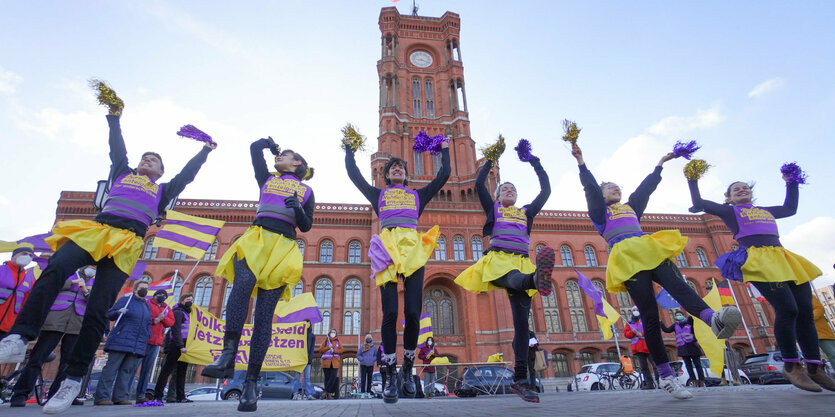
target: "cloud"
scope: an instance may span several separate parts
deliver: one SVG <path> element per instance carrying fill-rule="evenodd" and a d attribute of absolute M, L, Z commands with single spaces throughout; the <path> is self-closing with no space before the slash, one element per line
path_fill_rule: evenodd
<path fill-rule="evenodd" d="M 667 117 L 655 123 L 648 128 L 647 132 L 653 135 L 662 136 L 673 136 L 683 134 L 693 130 L 710 128 L 715 126 L 722 122 L 725 118 L 721 113 L 719 108 L 716 105 L 707 110 L 699 109 L 695 115 L 689 116 L 673 116 Z"/>
<path fill-rule="evenodd" d="M 763 82 L 754 87 L 748 94 L 748 98 L 756 98 L 774 91 L 780 88 L 785 84 L 785 80 L 779 76 L 774 78 L 770 79 Z"/>
<path fill-rule="evenodd" d="M 835 271 L 832 264 L 835 263 L 835 217 L 817 217 L 805 223 L 798 225 L 789 233 L 781 237 L 781 241 L 787 249 L 808 259 L 821 269 L 824 275 L 814 283 L 818 286 L 835 281 Z"/>
<path fill-rule="evenodd" d="M 0 67 L 0 94 L 5 94 L 10 95 L 14 93 L 17 85 L 21 84 L 24 78 L 17 74 L 2 67 Z"/>

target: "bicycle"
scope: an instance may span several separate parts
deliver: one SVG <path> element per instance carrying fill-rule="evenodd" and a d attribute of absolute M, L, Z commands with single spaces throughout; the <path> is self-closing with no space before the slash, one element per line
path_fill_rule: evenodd
<path fill-rule="evenodd" d="M 8 375 L 0 377 L 0 403 L 5 403 L 10 402 L 13 394 L 13 389 L 26 366 L 27 362 L 23 362 L 15 371 Z M 37 403 L 42 406 L 46 404 L 48 397 L 48 390 L 41 374 L 39 374 L 36 379 L 36 383 L 33 389 Z M 53 352 L 47 359 L 46 363 L 55 359 L 55 355 Z"/>
<path fill-rule="evenodd" d="M 622 366 L 616 373 L 612 374 L 608 372 L 598 372 L 597 375 L 601 389 L 615 390 L 616 389 L 625 389 L 625 390 L 638 388 L 640 385 L 638 377 L 633 374 L 625 373 L 624 374 Z"/>
<path fill-rule="evenodd" d="M 340 392 L 340 398 L 358 398 L 362 395 L 359 385 L 359 378 L 353 377 L 352 382 L 345 382 L 340 385 L 339 394 Z"/>

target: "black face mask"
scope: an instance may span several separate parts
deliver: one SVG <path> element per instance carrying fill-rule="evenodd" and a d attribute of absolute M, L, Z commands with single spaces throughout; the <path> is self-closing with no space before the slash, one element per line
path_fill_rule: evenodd
<path fill-rule="evenodd" d="M 366 339 L 366 343 L 370 343 L 368 344 L 372 343 L 372 339 Z"/>
<path fill-rule="evenodd" d="M 157 302 L 161 304 L 162 303 L 165 301 L 166 297 L 164 296 L 158 296 L 155 298 Z"/>
<path fill-rule="evenodd" d="M 192 307 L 193 303 L 194 302 L 188 301 L 190 302 L 186 302 L 182 305 L 187 309 L 190 309 Z"/>
<path fill-rule="evenodd" d="M 144 288 L 137 290 L 137 295 L 144 298 L 147 294 L 148 293 L 148 289 Z"/>

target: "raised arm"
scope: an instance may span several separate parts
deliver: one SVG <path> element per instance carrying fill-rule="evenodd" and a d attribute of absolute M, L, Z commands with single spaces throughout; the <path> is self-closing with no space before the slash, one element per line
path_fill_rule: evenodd
<path fill-rule="evenodd" d="M 377 212 L 377 207 L 379 196 L 381 189 L 375 187 L 368 183 L 359 170 L 356 163 L 354 151 L 347 147 L 345 158 L 345 164 L 348 175 L 351 181 L 372 205 Z"/>
<path fill-rule="evenodd" d="M 659 164 L 641 183 L 630 196 L 628 202 L 639 218 L 641 217 L 648 203 L 649 198 L 653 192 L 654 192 L 661 180 L 661 172 L 663 167 Z"/>
<path fill-rule="evenodd" d="M 572 146 L 572 154 L 578 162 L 580 181 L 583 186 L 587 202 L 589 216 L 594 223 L 600 225 L 605 224 L 605 213 L 606 207 L 602 192 L 594 177 L 585 164 L 582 152 L 578 145 L 575 142 Z"/>
<path fill-rule="evenodd" d="M 672 333 L 675 331 L 675 327 L 674 323 L 669 326 L 667 326 L 663 323 L 664 322 L 659 320 L 659 324 L 662 331 L 668 333 Z"/>
<path fill-rule="evenodd" d="M 209 153 L 216 147 L 216 145 L 207 143 L 201 149 L 170 182 L 163 186 L 163 195 L 159 207 L 160 214 L 168 204 L 170 200 L 180 194 L 188 184 L 192 182 L 201 167 L 205 162 Z"/>
<path fill-rule="evenodd" d="M 786 185 L 786 196 L 782 206 L 777 206 L 763 207 L 768 211 L 776 218 L 782 218 L 789 217 L 796 214 L 799 200 L 799 184 L 787 182 Z"/>
<path fill-rule="evenodd" d="M 481 205 L 484 211 L 489 214 L 492 213 L 494 203 L 492 195 L 486 186 L 486 180 L 493 166 L 493 162 L 487 159 L 480 170 L 476 179 L 476 190 Z"/>
<path fill-rule="evenodd" d="M 303 207 L 295 209 L 295 218 L 296 224 L 298 228 L 301 232 L 306 232 L 310 230 L 312 226 L 313 218 L 313 214 L 315 203 L 315 197 L 311 189 L 311 194 Z"/>
<path fill-rule="evenodd" d="M 701 196 L 697 180 L 688 180 L 688 184 L 692 202 L 694 209 L 724 218 L 728 216 L 733 217 L 733 209 L 731 206 L 717 203 L 712 201 L 703 199 Z"/>
<path fill-rule="evenodd" d="M 420 189 L 416 190 L 419 196 L 420 202 L 419 213 L 421 213 L 425 207 L 437 193 L 446 183 L 451 173 L 449 149 L 448 148 L 448 143 L 444 142 L 442 146 L 441 155 L 441 166 L 435 178 L 426 186 Z"/>
<path fill-rule="evenodd" d="M 533 158 L 530 162 L 534 169 L 539 181 L 540 187 L 540 192 L 530 205 L 526 211 L 529 217 L 534 217 L 542 208 L 550 196 L 551 191 L 549 178 L 546 172 L 542 166 L 539 158 Z"/>
<path fill-rule="evenodd" d="M 120 125 L 120 117 L 113 115 L 106 116 L 109 127 L 109 141 L 111 166 L 109 179 L 113 180 L 130 170 L 127 157 L 127 153 Z"/>
<path fill-rule="evenodd" d="M 267 138 L 263 138 L 255 141 L 250 145 L 251 161 L 254 171 L 255 176 L 259 189 L 266 183 L 270 176 L 269 169 L 263 154 L 263 149 L 268 149 L 275 145 L 274 141 Z"/>

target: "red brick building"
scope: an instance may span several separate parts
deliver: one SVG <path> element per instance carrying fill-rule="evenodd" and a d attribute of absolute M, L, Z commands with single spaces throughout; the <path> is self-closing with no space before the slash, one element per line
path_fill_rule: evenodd
<path fill-rule="evenodd" d="M 478 362 L 499 351 L 512 361 L 512 320 L 506 295 L 501 290 L 475 296 L 454 284 L 454 278 L 477 259 L 490 242 L 481 233 L 485 217 L 475 195 L 474 181 L 480 164 L 470 132 L 460 44 L 460 16 L 449 11 L 439 18 L 400 15 L 395 7 L 383 8 L 378 21 L 381 32 L 381 57 L 377 64 L 380 86 L 378 151 L 371 156 L 372 184 L 383 187 L 381 168 L 391 155 L 410 161 L 410 184 L 418 188 L 432 180 L 440 159 L 412 152 L 412 138 L 422 129 L 430 135 L 443 134 L 451 138 L 452 176 L 425 211 L 418 229 L 424 230 L 439 224 L 443 235 L 434 258 L 427 263 L 424 293 L 424 312 L 431 312 L 435 338 L 440 352 L 455 362 Z M 314 329 L 321 336 L 334 326 L 346 347 L 343 375 L 356 374 L 355 355 L 359 336 L 370 332 L 378 342 L 380 338 L 381 311 L 379 293 L 372 281 L 367 251 L 372 234 L 380 232 L 379 221 L 368 204 L 317 203 L 312 231 L 299 235 L 298 243 L 304 255 L 304 275 L 296 291 L 313 292 L 326 320 Z M 614 359 L 615 341 L 602 340 L 591 302 L 578 288 L 575 267 L 603 290 L 608 250 L 584 212 L 566 211 L 544 211 L 536 218 L 531 238 L 532 250 L 550 244 L 560 255 L 553 277 L 555 291 L 548 298 L 535 297 L 530 320 L 542 347 L 550 353 L 552 366 L 543 376 L 567 376 L 577 371 L 581 364 Z M 188 283 L 178 279 L 177 292 L 195 292 L 195 303 L 222 317 L 229 287 L 224 280 L 212 275 L 221 254 L 242 234 L 254 218 L 257 201 L 179 200 L 176 209 L 188 214 L 227 221 L 214 247 L 199 263 Z M 678 263 L 689 284 L 704 297 L 707 282 L 720 274 L 712 263 L 719 254 L 729 251 L 734 243 L 730 233 L 718 218 L 705 215 L 648 214 L 643 217 L 644 230 L 649 233 L 664 229 L 678 229 L 691 240 Z M 757 352 L 773 349 L 773 312 L 750 298 L 743 286 L 733 285 Z M 150 247 L 157 228 L 152 226 L 146 238 L 147 279 L 154 281 L 172 276 L 176 269 L 182 277 L 194 267 L 195 261 L 169 250 Z M 56 221 L 95 217 L 91 192 L 64 191 L 59 201 Z M 609 303 L 622 312 L 632 307 L 627 294 L 606 294 Z M 749 354 L 752 345 L 742 329 L 730 340 L 733 347 Z M 501 181 L 498 167 L 490 174 L 488 188 L 493 188 Z M 675 357 L 674 337 L 665 338 L 668 351 Z M 628 342 L 620 338 L 620 347 L 628 351 Z"/>

